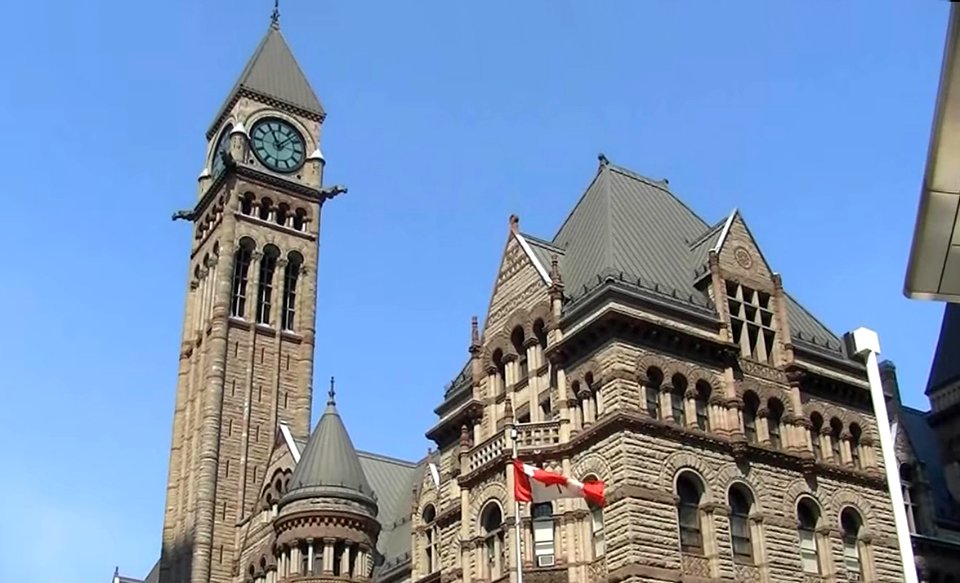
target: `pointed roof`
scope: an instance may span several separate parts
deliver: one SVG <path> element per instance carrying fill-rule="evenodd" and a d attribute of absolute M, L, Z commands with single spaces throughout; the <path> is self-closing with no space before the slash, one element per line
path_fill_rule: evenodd
<path fill-rule="evenodd" d="M 360 460 L 336 407 L 333 380 L 332 378 L 326 409 L 302 452 L 291 479 L 289 489 L 284 498 L 284 502 L 300 499 L 322 497 L 345 498 L 376 505 L 376 498 L 364 472 Z"/>
<path fill-rule="evenodd" d="M 208 137 L 212 136 L 236 99 L 245 94 L 292 108 L 307 115 L 321 119 L 326 116 L 324 110 L 283 36 L 280 30 L 278 22 L 272 21 L 265 35 L 249 60 L 216 116 L 208 132 Z"/>
<path fill-rule="evenodd" d="M 560 267 L 567 295 L 575 300 L 598 287 L 606 276 L 621 278 L 681 303 L 702 309 L 715 310 L 694 285 L 705 273 L 704 265 L 710 250 L 720 247 L 731 223 L 740 213 L 737 209 L 718 223 L 709 225 L 671 191 L 667 180 L 654 180 L 612 163 L 601 153 L 597 174 L 555 236 L 551 244 L 566 251 L 560 256 Z M 793 298 L 786 293 L 788 315 L 793 335 L 803 341 L 841 354 L 841 340 Z"/>
<path fill-rule="evenodd" d="M 960 304 L 947 303 L 945 308 L 938 341 L 925 393 L 928 395 L 950 383 L 960 380 L 960 360 L 957 356 L 960 352 Z"/>

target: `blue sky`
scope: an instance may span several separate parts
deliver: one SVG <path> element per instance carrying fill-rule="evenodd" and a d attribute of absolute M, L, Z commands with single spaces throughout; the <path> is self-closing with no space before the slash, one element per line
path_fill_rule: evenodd
<path fill-rule="evenodd" d="M 425 454 L 433 407 L 467 355 L 470 316 L 485 311 L 511 213 L 520 215 L 522 230 L 550 239 L 596 171 L 596 153 L 653 178 L 669 177 L 672 189 L 710 223 L 739 207 L 787 289 L 838 333 L 866 324 L 880 332 L 885 357 L 896 361 L 907 403 L 925 408 L 923 390 L 943 306 L 905 300 L 901 291 L 936 92 L 948 6 L 945 2 L 833 3 L 828 8 L 785 2 L 579 2 L 552 0 L 517 2 L 314 2 L 284 1 L 283 31 L 329 113 L 324 140 L 328 179 L 351 189 L 324 209 L 320 271 L 316 382 L 336 374 L 342 411 L 358 447 L 410 459 Z M 143 576 L 158 556 L 190 227 L 170 221 L 171 211 L 192 206 L 204 150 L 203 132 L 268 24 L 269 0 L 126 2 L 104 0 L 93 3 L 16 2 L 6 7 L 0 66 L 0 148 L 6 221 L 0 235 L 7 263 L 0 280 L 7 332 L 0 337 L 4 366 L 0 498 L 7 501 L 0 533 L 0 581 L 106 581 L 114 567 Z"/>

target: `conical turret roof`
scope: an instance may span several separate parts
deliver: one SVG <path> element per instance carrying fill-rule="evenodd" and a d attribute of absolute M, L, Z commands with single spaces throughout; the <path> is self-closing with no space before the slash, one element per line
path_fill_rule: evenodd
<path fill-rule="evenodd" d="M 221 120 L 238 97 L 245 93 L 270 101 L 275 101 L 321 119 L 325 116 L 324 109 L 299 65 L 280 30 L 278 22 L 274 21 L 270 25 L 265 35 L 249 60 L 215 117 L 208 133 L 215 132 Z"/>
<path fill-rule="evenodd" d="M 375 495 L 363 471 L 359 458 L 344 424 L 336 408 L 333 378 L 331 385 L 325 410 L 311 436 L 292 475 L 288 491 L 284 497 L 285 501 L 307 498 L 323 497 L 344 498 L 376 505 Z"/>

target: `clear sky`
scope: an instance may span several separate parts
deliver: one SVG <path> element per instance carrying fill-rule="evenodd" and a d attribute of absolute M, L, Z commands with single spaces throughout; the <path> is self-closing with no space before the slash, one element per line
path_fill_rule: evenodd
<path fill-rule="evenodd" d="M 905 300 L 901 292 L 934 106 L 948 7 L 946 2 L 845 2 L 819 6 L 782 2 L 575 2 L 563 0 L 367 2 L 283 0 L 282 29 L 329 114 L 323 139 L 329 179 L 351 189 L 324 209 L 319 289 L 316 385 L 336 374 L 341 409 L 357 447 L 408 459 L 424 455 L 435 404 L 466 359 L 470 317 L 486 309 L 511 213 L 519 214 L 523 230 L 549 239 L 592 178 L 601 150 L 614 162 L 655 178 L 668 177 L 673 190 L 711 224 L 739 207 L 785 287 L 838 334 L 864 324 L 879 331 L 885 357 L 896 361 L 906 401 L 919 408 L 943 306 Z M 0 581 L 107 581 L 115 567 L 142 577 L 158 557 L 190 228 L 170 221 L 170 212 L 192 206 L 210 120 L 268 25 L 270 0 L 39 2 L 6 3 L 0 46 L 0 145 L 4 222 L 0 237 L 7 266 L 0 276 L 0 298 L 8 331 L 0 337 L 2 403 L 0 407 L 0 498 L 6 502 L 0 527 Z"/>

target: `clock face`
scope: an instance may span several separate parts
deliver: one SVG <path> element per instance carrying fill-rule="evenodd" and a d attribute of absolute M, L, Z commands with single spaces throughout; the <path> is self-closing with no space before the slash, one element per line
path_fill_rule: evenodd
<path fill-rule="evenodd" d="M 255 124 L 251 133 L 252 148 L 257 158 L 267 167 L 278 172 L 293 172 L 301 167 L 305 159 L 305 145 L 303 137 L 293 126 L 286 122 L 275 118 L 271 118 L 259 121 Z"/>
<path fill-rule="evenodd" d="M 229 150 L 230 134 L 232 129 L 232 125 L 227 125 L 221 134 L 214 151 L 211 165 L 212 175 L 214 177 L 218 176 L 224 168 L 222 153 Z"/>

